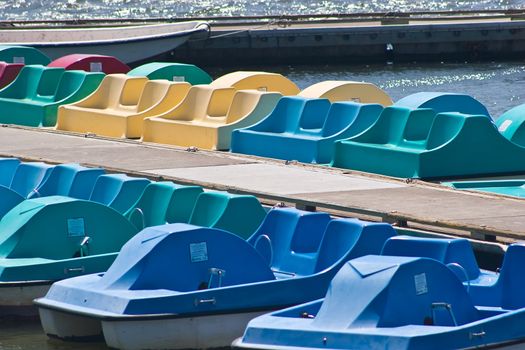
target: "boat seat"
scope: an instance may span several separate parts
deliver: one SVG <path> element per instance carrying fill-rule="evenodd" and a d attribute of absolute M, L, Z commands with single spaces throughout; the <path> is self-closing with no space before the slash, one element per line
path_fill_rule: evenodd
<path fill-rule="evenodd" d="M 89 200 L 103 204 L 112 208 L 121 213 L 128 212 L 137 201 L 150 181 L 145 178 L 140 178 L 130 177 L 124 174 L 107 174 L 98 177 L 91 194 Z"/>
<path fill-rule="evenodd" d="M 143 122 L 144 118 L 162 113 L 177 105 L 187 93 L 190 85 L 184 82 L 172 83 L 163 80 L 149 81 L 144 77 L 132 77 L 121 75 L 107 75 L 99 88 L 91 96 L 75 104 L 64 106 L 59 109 L 57 129 L 86 133 L 93 133 L 104 136 L 124 138 L 138 138 L 142 136 Z"/>
<path fill-rule="evenodd" d="M 266 216 L 266 212 L 257 198 L 251 195 L 247 195 L 231 194 L 226 192 L 210 191 L 200 193 L 197 198 L 194 209 L 188 222 L 194 225 L 221 229 L 237 235 L 244 239 L 249 238 L 256 230 Z"/>
<path fill-rule="evenodd" d="M 195 65 L 189 64 L 169 62 L 150 62 L 137 67 L 128 72 L 128 76 L 144 76 L 151 80 L 163 79 L 175 82 L 186 82 L 192 85 L 204 84 L 208 84 L 212 82 L 212 78 L 204 71 Z"/>
<path fill-rule="evenodd" d="M 103 77 L 103 73 L 91 73 L 80 71 L 66 71 L 62 68 L 51 68 L 39 66 L 24 66 L 15 80 L 5 88 L 0 91 L 0 108 L 3 112 L 0 116 L 0 123 L 4 123 L 31 126 L 42 126 L 46 127 L 55 126 L 59 106 L 77 101 L 87 96 L 97 88 Z"/>
<path fill-rule="evenodd" d="M 1 62 L 0 60 L 0 89 L 1 89 L 10 84 L 17 76 L 24 65 L 20 63 L 11 63 Z"/>
<path fill-rule="evenodd" d="M 232 152 L 305 162 L 324 163 L 330 163 L 333 156 L 333 146 L 335 141 L 359 134 L 370 127 L 378 118 L 383 106 L 377 104 L 363 104 L 351 102 L 336 102 L 331 104 L 327 99 L 318 99 L 298 97 L 283 97 L 272 112 L 260 122 L 250 127 L 235 130 L 232 135 Z"/>
<path fill-rule="evenodd" d="M 28 198 L 55 195 L 67 196 L 79 199 L 89 199 L 94 186 L 99 176 L 103 175 L 106 172 L 101 168 L 92 168 L 84 167 L 78 164 L 73 163 L 71 164 L 59 164 L 54 167 L 45 181 L 43 181 Z"/>
<path fill-rule="evenodd" d="M 60 67 L 69 70 L 81 70 L 89 72 L 102 72 L 106 74 L 126 73 L 131 69 L 127 65 L 115 57 L 111 56 L 90 54 L 71 54 L 56 59 L 49 63 L 47 67 Z"/>
<path fill-rule="evenodd" d="M 231 141 L 231 134 L 234 129 L 254 124 L 271 112 L 281 95 L 278 93 L 274 93 L 246 90 L 237 91 L 233 88 L 212 88 L 208 86 L 195 86 L 190 89 L 187 96 L 181 104 L 165 114 L 146 119 L 144 123 L 144 130 L 143 141 L 176 145 L 186 147 L 194 146 L 199 148 L 217 150 L 229 150 Z"/>
<path fill-rule="evenodd" d="M 55 166 L 40 162 L 24 162 L 19 164 L 16 170 L 9 188 L 26 198 L 34 192 L 38 187 L 42 183 L 48 178 L 54 167 Z"/>

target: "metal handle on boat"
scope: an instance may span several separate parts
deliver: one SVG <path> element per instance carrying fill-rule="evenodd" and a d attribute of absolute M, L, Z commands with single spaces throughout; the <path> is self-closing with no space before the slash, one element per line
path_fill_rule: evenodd
<path fill-rule="evenodd" d="M 41 197 L 41 195 L 37 189 L 35 188 L 34 188 L 27 197 L 29 198 L 33 196 L 30 195 L 33 193 L 37 196 L 35 197 Z"/>
<path fill-rule="evenodd" d="M 216 299 L 214 298 L 210 298 L 212 299 L 195 299 L 195 306 L 198 306 L 202 304 L 210 304 L 215 305 L 216 303 Z"/>
<path fill-rule="evenodd" d="M 210 275 L 208 283 L 208 289 L 212 288 L 213 276 L 218 276 L 217 288 L 218 287 L 220 288 L 222 285 L 222 279 L 224 275 L 225 277 L 226 272 L 227 271 L 222 269 L 216 268 L 210 268 L 209 271 Z"/>
<path fill-rule="evenodd" d="M 485 331 L 481 331 L 481 332 L 474 333 L 474 332 L 469 333 L 469 335 L 470 339 L 482 337 L 486 335 L 486 332 Z"/>
<path fill-rule="evenodd" d="M 83 257 L 89 255 L 88 253 L 90 252 L 86 251 L 88 252 L 84 251 L 88 249 L 88 245 L 91 239 L 89 236 L 85 236 L 83 240 L 81 241 L 80 246 L 80 256 Z"/>
<path fill-rule="evenodd" d="M 444 309 L 448 311 L 450 316 L 452 319 L 454 326 L 458 326 L 455 316 L 453 312 L 451 304 L 442 302 L 436 302 L 431 304 L 432 314 L 432 318 L 435 322 L 436 317 L 435 316 L 435 310 L 438 309 Z"/>
<path fill-rule="evenodd" d="M 445 266 L 450 267 L 455 267 L 459 269 L 459 270 L 463 272 L 465 279 L 467 283 L 467 292 L 469 292 L 470 286 L 470 280 L 468 274 L 466 270 L 463 266 L 458 263 L 453 262 L 455 263 L 450 263 Z"/>
<path fill-rule="evenodd" d="M 273 248 L 271 240 L 269 236 L 265 234 L 261 234 L 256 240 L 254 244 L 254 248 L 257 250 L 258 245 L 261 240 L 263 239 L 267 241 L 269 246 L 270 254 L 269 262 L 269 266 L 272 266 L 273 260 Z"/>
<path fill-rule="evenodd" d="M 64 273 L 66 274 L 74 272 L 78 272 L 83 273 L 85 272 L 85 268 L 83 265 L 82 267 L 70 268 L 66 268 L 64 269 Z"/>
<path fill-rule="evenodd" d="M 135 208 L 134 208 L 131 215 L 130 216 L 130 220 L 136 212 L 138 212 L 141 218 L 142 223 L 142 227 L 140 228 L 144 229 L 146 226 L 145 220 L 145 216 L 143 210 L 141 208 L 137 207 Z"/>

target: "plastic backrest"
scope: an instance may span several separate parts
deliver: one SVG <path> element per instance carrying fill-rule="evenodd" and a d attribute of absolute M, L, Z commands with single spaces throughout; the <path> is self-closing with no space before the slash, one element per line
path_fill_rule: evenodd
<path fill-rule="evenodd" d="M 525 245 L 522 243 L 517 243 L 509 246 L 506 252 L 499 276 L 498 283 L 502 289 L 502 294 L 501 307 L 504 309 L 516 309 L 525 307 L 525 278 L 523 278 L 523 268 L 525 265 Z"/>
<path fill-rule="evenodd" d="M 21 64 L 17 64 L 13 63 L 9 64 L 4 62 L 0 62 L 0 89 L 3 88 L 12 82 L 17 76 L 23 67 L 25 65 Z"/>
<path fill-rule="evenodd" d="M 320 132 L 324 124 L 330 109 L 331 104 L 328 99 L 314 99 L 306 101 L 306 102 L 300 116 L 299 122 L 295 131 L 295 133 L 300 134 L 313 134 L 318 135 Z"/>
<path fill-rule="evenodd" d="M 205 227 L 213 227 L 226 208 L 228 203 L 229 198 L 225 192 L 204 192 L 199 195 L 197 199 L 189 221 L 190 224 Z"/>
<path fill-rule="evenodd" d="M 54 167 L 55 166 L 39 162 L 32 162 L 30 163 L 21 163 L 16 170 L 13 180 L 10 186 L 11 189 L 15 191 L 22 196 L 26 198 L 40 185 L 40 183 L 46 180 Z"/>
<path fill-rule="evenodd" d="M 372 223 L 355 219 L 337 219 L 330 222 L 327 227 L 320 246 L 315 268 L 315 272 L 323 271 L 336 263 L 343 258 L 347 260 L 370 254 L 380 254 L 384 244 L 388 238 L 393 237 L 397 234 L 391 225 L 384 223 Z"/>
<path fill-rule="evenodd" d="M 444 264 L 456 263 L 462 266 L 471 280 L 476 278 L 481 274 L 475 258 L 470 242 L 466 239 L 451 239 L 429 238 L 423 238 L 407 236 L 396 236 L 387 240 L 382 250 L 381 255 L 420 257 L 428 257 L 439 261 Z"/>
<path fill-rule="evenodd" d="M 137 112 L 141 112 L 153 106 L 162 100 L 166 94 L 170 86 L 170 83 L 166 81 L 147 81 L 141 94 L 139 101 L 138 100 Z"/>
<path fill-rule="evenodd" d="M 104 77 L 101 83 L 94 93 L 84 100 L 85 102 L 81 101 L 80 105 L 90 108 L 100 109 L 104 109 L 109 107 L 113 107 L 117 105 L 123 88 L 127 78 L 129 77 L 123 74 L 112 74 Z"/>
<path fill-rule="evenodd" d="M 383 109 L 377 121 L 367 130 L 363 133 L 357 136 L 352 141 L 380 144 L 397 144 L 402 140 L 404 128 L 410 114 L 411 110 L 407 108 L 391 106 Z"/>
<path fill-rule="evenodd" d="M 24 66 L 12 84 L 11 84 L 0 92 L 0 96 L 4 97 L 20 99 L 33 97 L 36 93 L 37 87 L 41 76 L 45 68 L 42 66 L 36 65 L 31 66 Z"/>
<path fill-rule="evenodd" d="M 206 113 L 207 117 L 225 117 L 232 102 L 235 92 L 235 88 L 219 88 L 213 90 L 209 101 Z"/>
<path fill-rule="evenodd" d="M 98 177 L 90 196 L 90 200 L 103 204 L 112 208 L 121 213 L 129 211 L 143 193 L 145 188 L 151 182 L 147 179 L 130 177 L 124 174 L 107 174 Z"/>
<path fill-rule="evenodd" d="M 78 164 L 61 164 L 54 167 L 45 181 L 43 182 L 36 188 L 35 193 L 38 196 L 46 196 L 55 195 L 68 196 L 79 199 L 89 199 L 95 183 L 100 175 L 103 175 L 105 171 L 101 168 L 89 168 L 81 166 Z"/>
<path fill-rule="evenodd" d="M 199 85 L 191 87 L 182 102 L 173 108 L 170 112 L 165 115 L 165 117 L 177 120 L 183 120 L 202 119 L 206 117 L 206 113 L 213 90 L 210 86 L 204 85 Z"/>
<path fill-rule="evenodd" d="M 86 78 L 86 73 L 81 71 L 65 71 L 62 76 L 58 84 L 54 98 L 54 101 L 60 101 L 70 96 L 79 89 Z"/>
<path fill-rule="evenodd" d="M 313 273 L 316 262 L 319 246 L 326 228 L 331 219 L 327 213 L 313 212 L 307 212 L 291 208 L 276 208 L 269 211 L 257 231 L 247 240 L 259 250 L 259 246 L 265 248 L 260 252 L 262 256 L 265 256 L 272 268 L 276 270 L 301 275 L 305 275 Z M 259 243 L 267 241 L 271 247 L 265 247 Z"/>
<path fill-rule="evenodd" d="M 435 112 L 431 109 L 416 109 L 411 112 L 406 123 L 403 134 L 403 139 L 409 141 L 423 141 L 427 139 L 432 125 L 435 117 Z"/>
<path fill-rule="evenodd" d="M 430 150 L 439 146 L 445 143 L 453 138 L 461 129 L 465 123 L 465 119 L 466 115 L 461 114 L 457 113 L 442 113 L 437 115 L 436 115 L 428 136 L 427 144 L 426 148 Z"/>
<path fill-rule="evenodd" d="M 147 185 L 141 196 L 129 211 L 125 214 L 135 226 L 139 229 L 156 225 L 161 225 L 166 223 L 166 216 L 170 201 L 173 194 L 176 189 L 182 187 L 171 182 L 154 182 Z"/>
<path fill-rule="evenodd" d="M 19 159 L 15 158 L 0 158 L 0 186 L 10 187 L 12 181 L 16 171 L 20 163 L 21 163 Z"/>
<path fill-rule="evenodd" d="M 264 131 L 280 133 L 285 132 L 295 132 L 298 127 L 301 114 L 307 100 L 308 99 L 297 97 L 282 97 L 279 101 L 275 108 L 267 118 L 272 123 L 264 123 L 268 127 Z"/>
<path fill-rule="evenodd" d="M 258 91 L 240 90 L 235 92 L 231 103 L 228 109 L 225 122 L 227 124 L 233 123 L 241 119 L 249 114 L 250 112 L 254 110 L 260 100 L 263 93 Z"/>
<path fill-rule="evenodd" d="M 198 186 L 185 186 L 179 188 L 174 192 L 168 205 L 166 217 L 166 221 L 169 223 L 189 223 L 192 216 L 192 213 L 196 205 L 198 199 L 203 191 L 202 187 Z"/>
<path fill-rule="evenodd" d="M 146 83 L 148 79 L 144 77 L 131 77 L 126 79 L 120 95 L 119 101 L 118 101 L 121 106 L 136 106 L 139 102 L 140 97 Z"/>
<path fill-rule="evenodd" d="M 54 100 L 54 96 L 60 80 L 64 72 L 64 68 L 47 68 L 43 70 L 34 98 L 37 99 L 47 99 L 51 101 Z"/>

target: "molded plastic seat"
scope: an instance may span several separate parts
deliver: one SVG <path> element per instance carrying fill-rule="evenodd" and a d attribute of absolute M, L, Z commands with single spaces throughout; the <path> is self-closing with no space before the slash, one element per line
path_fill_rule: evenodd
<path fill-rule="evenodd" d="M 199 226 L 219 228 L 237 235 L 244 239 L 250 237 L 260 225 L 267 213 L 255 196 L 231 194 L 226 192 L 203 192 L 198 197 L 188 223 Z"/>
<path fill-rule="evenodd" d="M 104 174 L 105 170 L 101 168 L 90 168 L 82 166 L 78 164 L 61 164 L 55 166 L 51 171 L 48 177 L 30 194 L 29 198 L 56 195 L 66 196 L 78 199 L 83 199 L 87 200 L 90 196 L 98 177 Z"/>
<path fill-rule="evenodd" d="M 34 193 L 41 183 L 45 182 L 55 166 L 40 162 L 23 162 L 25 163 L 20 163 L 16 170 L 12 181 L 9 187 L 26 199 L 33 191 Z"/>
<path fill-rule="evenodd" d="M 525 148 L 513 143 L 500 134 L 491 119 L 485 115 L 468 115 L 457 113 L 441 113 L 434 116 L 432 110 L 426 109 L 411 110 L 403 107 L 387 107 L 383 112 L 376 123 L 362 134 L 349 139 L 336 142 L 333 166 L 408 178 L 440 178 L 506 174 L 525 171 L 525 164 L 521 160 L 525 158 Z"/>
<path fill-rule="evenodd" d="M 490 116 L 489 112 L 483 104 L 469 95 L 456 93 L 430 92 L 419 92 L 407 96 L 397 101 L 394 105 L 413 109 L 420 108 L 431 108 L 436 114 L 446 112 L 457 112 L 465 114 L 483 115 Z"/>
<path fill-rule="evenodd" d="M 81 71 L 66 71 L 62 68 L 49 68 L 41 66 L 24 66 L 15 80 L 8 86 L 0 91 L 0 108 L 2 112 L 0 116 L 0 123 L 6 123 L 30 126 L 52 126 L 56 125 L 57 110 L 60 105 L 76 102 L 93 92 L 98 86 L 104 75 L 103 73 L 89 73 Z"/>
<path fill-rule="evenodd" d="M 250 127 L 235 130 L 232 135 L 232 152 L 256 155 L 289 160 L 297 160 L 302 162 L 327 163 L 331 162 L 333 155 L 334 141 L 354 136 L 369 128 L 378 118 L 383 107 L 378 104 L 362 104 L 351 102 L 337 102 L 330 104 L 327 99 L 311 99 L 300 97 L 283 97 L 273 111 L 265 118 L 258 123 Z"/>
<path fill-rule="evenodd" d="M 254 124 L 270 113 L 281 96 L 279 93 L 272 93 L 246 90 L 236 91 L 232 88 L 213 88 L 209 86 L 193 86 L 184 100 L 177 106 L 165 114 L 146 119 L 144 123 L 144 130 L 143 141 L 176 145 L 185 147 L 194 146 L 205 149 L 218 150 L 229 150 L 231 141 L 231 134 L 234 129 Z"/>
<path fill-rule="evenodd" d="M 130 177 L 124 174 L 107 174 L 98 177 L 91 194 L 89 200 L 103 204 L 112 208 L 122 214 L 129 211 L 137 201 L 144 191 L 145 187 L 151 182 L 147 179 Z"/>
<path fill-rule="evenodd" d="M 234 88 L 237 90 L 257 90 L 267 92 L 278 92 L 284 95 L 297 95 L 300 91 L 296 84 L 280 74 L 274 73 L 251 71 L 236 71 L 222 76 L 213 81 L 210 85 L 215 88 Z"/>
<path fill-rule="evenodd" d="M 0 89 L 2 89 L 6 86 L 10 84 L 17 76 L 24 65 L 20 63 L 11 63 L 1 62 L 0 60 Z"/>
<path fill-rule="evenodd" d="M 102 72 L 106 74 L 125 73 L 131 70 L 127 65 L 115 57 L 102 55 L 88 54 L 71 54 L 56 59 L 47 65 L 50 67 L 60 67 L 69 70 L 83 70 L 89 72 Z"/>
<path fill-rule="evenodd" d="M 0 185 L 2 186 L 9 187 L 12 181 L 15 174 L 16 170 L 21 162 L 18 158 L 0 158 Z"/>
<path fill-rule="evenodd" d="M 324 81 L 312 85 L 302 90 L 298 95 L 299 96 L 310 98 L 325 98 L 331 101 L 329 102 L 348 101 L 363 103 L 374 103 L 379 104 L 385 107 L 393 104 L 392 101 L 388 94 L 375 85 L 370 83 L 351 81 Z"/>
<path fill-rule="evenodd" d="M 119 74 L 106 76 L 97 90 L 85 99 L 73 104 L 60 107 L 58 115 L 57 129 L 115 137 L 140 138 L 142 134 L 144 118 L 161 114 L 179 104 L 187 93 L 190 87 L 189 83 L 171 83 L 167 81 L 149 81 L 144 77 L 131 77 Z"/>
<path fill-rule="evenodd" d="M 28 65 L 46 65 L 50 63 L 50 59 L 45 54 L 38 50 L 32 47 L 26 46 L 18 46 L 0 45 L 0 61 L 11 63 L 16 63 Z"/>
<path fill-rule="evenodd" d="M 212 78 L 204 71 L 195 65 L 189 64 L 166 62 L 150 62 L 137 67 L 128 72 L 128 75 L 133 76 L 144 76 L 151 80 L 162 79 L 177 82 L 186 82 L 192 85 L 203 84 L 208 84 L 212 82 Z"/>

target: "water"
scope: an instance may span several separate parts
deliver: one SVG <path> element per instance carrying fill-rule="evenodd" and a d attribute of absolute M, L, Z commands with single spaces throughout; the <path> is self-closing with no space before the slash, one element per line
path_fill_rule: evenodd
<path fill-rule="evenodd" d="M 392 11 L 399 12 L 439 10 L 476 10 L 521 8 L 525 7 L 525 1 L 515 0 L 392 0 L 388 1 L 372 0 L 284 0 L 277 1 L 255 0 L 106 0 L 4 0 L 0 2 L 0 19 L 14 20 L 41 19 L 108 18 L 186 17 L 195 16 L 218 16 L 267 15 L 298 14 L 338 13 L 371 12 L 385 12 Z"/>

